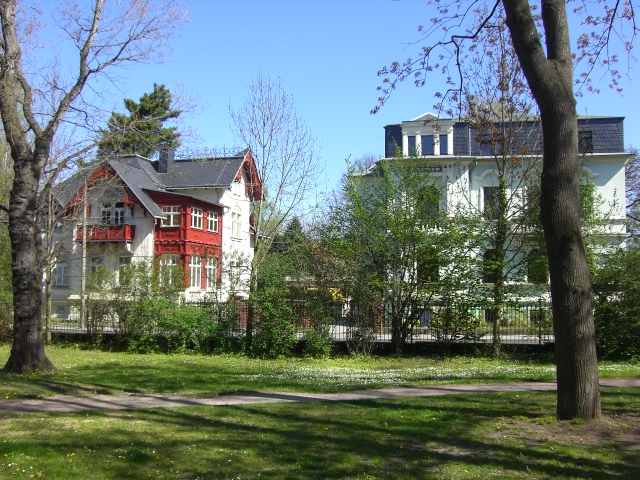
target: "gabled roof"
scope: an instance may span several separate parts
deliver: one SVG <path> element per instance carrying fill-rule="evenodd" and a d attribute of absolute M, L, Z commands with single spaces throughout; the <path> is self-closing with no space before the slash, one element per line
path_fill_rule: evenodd
<path fill-rule="evenodd" d="M 158 182 L 163 185 L 168 189 L 181 188 L 215 187 L 220 188 L 228 188 L 237 177 L 240 170 L 245 160 L 246 154 L 231 157 L 176 160 L 169 163 L 167 173 L 155 173 Z"/>
<path fill-rule="evenodd" d="M 63 207 L 67 206 L 83 187 L 85 180 L 89 181 L 101 166 L 108 165 L 112 169 L 148 212 L 155 218 L 166 218 L 161 209 L 147 192 L 160 192 L 170 194 L 178 194 L 216 205 L 220 204 L 192 195 L 184 194 L 181 190 L 195 188 L 228 188 L 240 174 L 244 164 L 251 161 L 249 150 L 244 150 L 233 156 L 213 158 L 167 160 L 166 173 L 158 173 L 158 162 L 136 155 L 114 157 L 81 170 L 54 188 L 54 195 Z"/>

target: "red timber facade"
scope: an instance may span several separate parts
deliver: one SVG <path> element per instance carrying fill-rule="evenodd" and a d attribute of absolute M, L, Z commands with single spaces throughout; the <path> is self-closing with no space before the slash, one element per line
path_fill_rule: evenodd
<path fill-rule="evenodd" d="M 168 220 L 155 221 L 154 240 L 154 251 L 155 257 L 161 259 L 163 255 L 179 255 L 180 263 L 186 266 L 187 271 L 191 277 L 191 256 L 200 256 L 201 270 L 201 279 L 199 284 L 203 290 L 207 284 L 206 275 L 207 260 L 215 259 L 216 275 L 218 281 L 220 277 L 220 256 L 222 245 L 223 208 L 219 205 L 176 194 L 157 192 L 148 192 L 149 195 L 160 208 L 167 212 Z"/>

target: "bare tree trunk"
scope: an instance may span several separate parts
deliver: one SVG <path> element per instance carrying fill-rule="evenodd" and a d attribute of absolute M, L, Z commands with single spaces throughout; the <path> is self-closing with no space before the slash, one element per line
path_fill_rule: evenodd
<path fill-rule="evenodd" d="M 52 192 L 50 189 L 48 194 L 47 211 L 46 238 L 46 258 L 44 263 L 45 267 L 45 297 L 46 301 L 45 322 L 45 340 L 47 345 L 51 345 L 51 334 L 52 294 L 51 290 L 52 276 L 52 269 L 54 254 L 53 239 L 52 239 L 54 223 L 53 218 L 53 197 Z"/>
<path fill-rule="evenodd" d="M 509 227 L 507 219 L 508 212 L 507 193 L 507 183 L 505 169 L 505 160 L 502 158 L 499 180 L 499 200 L 495 234 L 494 239 L 495 243 L 494 246 L 496 253 L 494 269 L 494 279 L 493 296 L 494 306 L 493 339 L 493 355 L 497 358 L 501 353 L 501 333 L 500 329 L 502 325 L 505 294 L 505 273 L 506 255 L 505 246 Z"/>
<path fill-rule="evenodd" d="M 540 109 L 544 140 L 543 169 L 541 183 L 541 215 L 550 269 L 550 279 L 554 328 L 556 344 L 557 378 L 557 416 L 562 419 L 580 418 L 587 419 L 599 417 L 601 408 L 596 355 L 591 279 L 581 234 L 579 192 L 578 149 L 576 104 L 573 92 L 573 68 L 565 1 L 559 0 L 543 0 L 541 13 L 545 32 L 546 54 L 542 47 L 529 4 L 527 0 L 503 0 L 508 25 L 516 52 L 533 95 Z"/>
<path fill-rule="evenodd" d="M 14 340 L 9 358 L 3 370 L 8 373 L 27 373 L 36 371 L 47 374 L 55 368 L 45 354 L 42 336 L 42 321 L 41 317 L 42 303 L 42 271 L 38 260 L 35 230 L 36 214 L 36 198 L 38 186 L 38 176 L 34 174 L 33 163 L 37 162 L 36 158 L 21 159 L 13 164 L 16 172 L 9 204 L 9 231 L 12 249 L 13 300 L 14 314 Z"/>
<path fill-rule="evenodd" d="M 82 235 L 81 256 L 81 293 L 80 323 L 79 328 L 83 329 L 87 318 L 86 305 L 86 274 L 87 252 L 87 203 L 88 201 L 87 180 L 85 180 L 84 184 L 82 210 L 83 208 L 82 219 L 82 227 L 83 231 Z"/>

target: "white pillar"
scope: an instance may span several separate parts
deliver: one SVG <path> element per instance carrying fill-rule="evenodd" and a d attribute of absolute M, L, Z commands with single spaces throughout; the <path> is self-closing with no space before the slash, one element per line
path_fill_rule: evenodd
<path fill-rule="evenodd" d="M 421 132 L 417 131 L 416 133 L 415 131 L 415 137 L 416 139 L 415 144 L 416 154 L 417 156 L 421 156 L 422 154 L 421 141 L 422 143 L 421 136 Z"/>

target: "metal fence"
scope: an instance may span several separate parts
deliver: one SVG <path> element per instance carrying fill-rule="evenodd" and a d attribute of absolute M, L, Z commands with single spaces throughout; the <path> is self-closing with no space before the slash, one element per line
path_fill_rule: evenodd
<path fill-rule="evenodd" d="M 516 303 L 504 306 L 499 313 L 495 308 L 466 304 L 421 306 L 413 321 L 406 323 L 406 343 L 429 342 L 447 342 L 484 344 L 493 342 L 496 331 L 493 324 L 500 315 L 501 319 L 497 332 L 501 344 L 533 344 L 554 343 L 550 304 L 540 301 L 536 303 Z M 57 300 L 52 302 L 52 312 L 50 324 L 52 333 L 85 334 L 91 340 L 106 334 L 126 334 L 130 319 L 124 318 L 122 306 L 114 306 L 105 301 L 100 303 L 87 302 L 86 315 L 81 315 L 80 300 Z M 376 342 L 391 342 L 393 334 L 393 321 L 389 306 L 382 306 L 377 313 L 366 316 L 348 304 L 336 303 L 331 308 L 330 318 L 325 317 L 322 327 L 338 342 L 348 341 L 364 331 Z M 240 299 L 230 302 L 217 302 L 212 300 L 188 302 L 182 302 L 182 306 L 205 311 L 207 321 L 226 326 L 218 331 L 236 338 L 246 335 L 249 306 L 246 301 Z M 305 301 L 292 300 L 292 310 L 295 315 L 294 323 L 301 336 L 304 330 L 318 327 L 317 322 L 310 315 Z M 259 304 L 254 304 L 254 331 L 259 331 L 261 319 Z"/>

